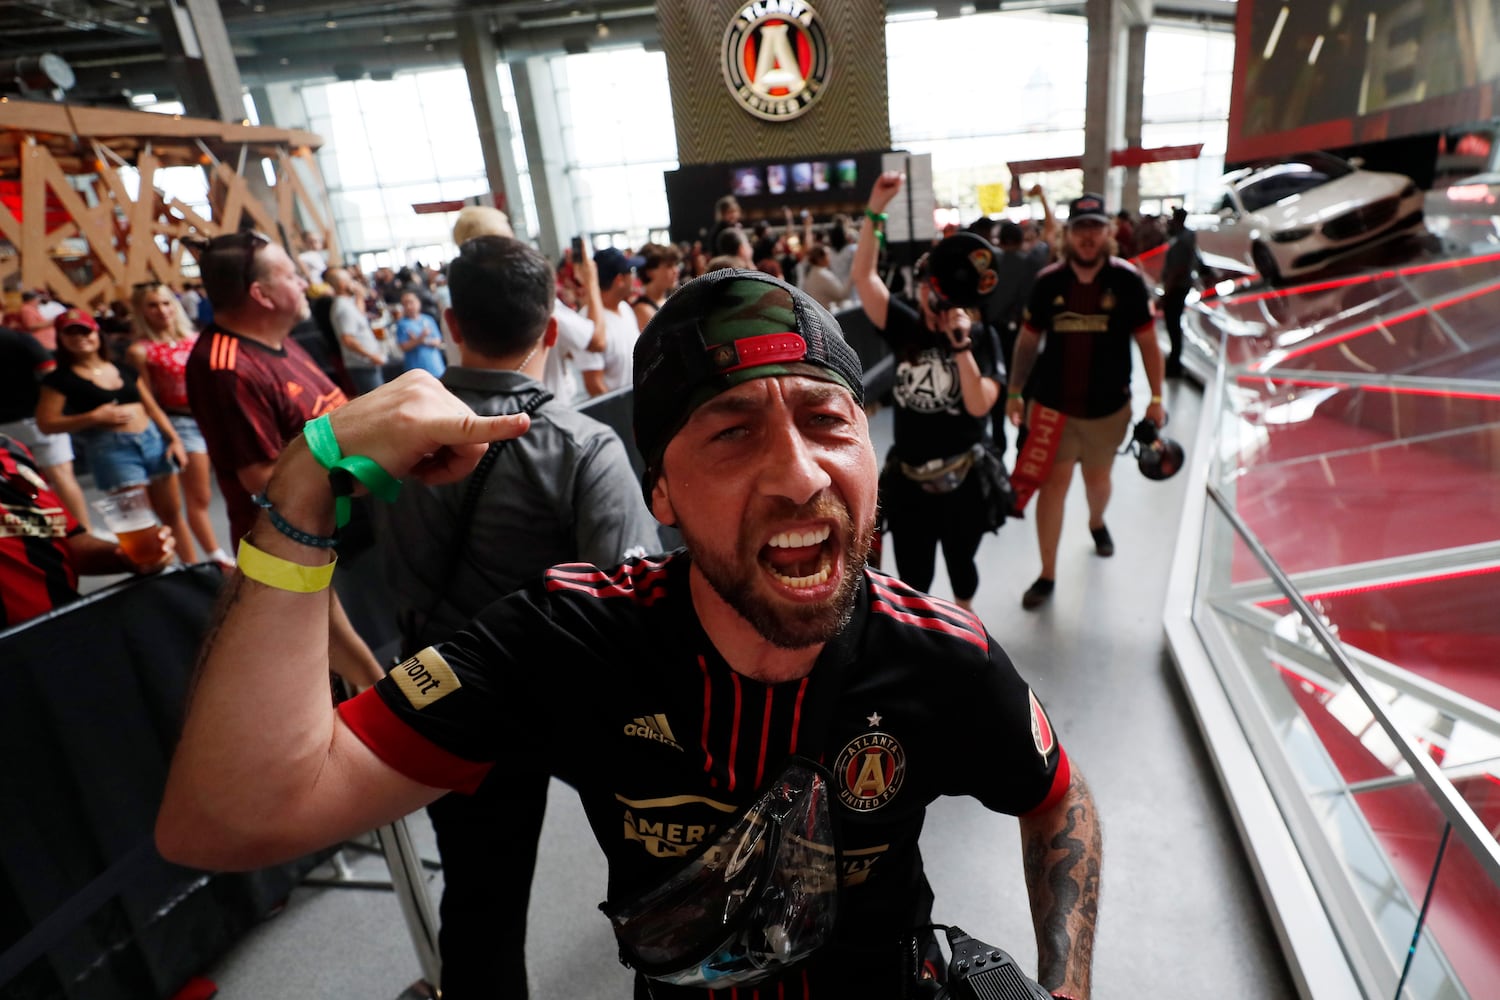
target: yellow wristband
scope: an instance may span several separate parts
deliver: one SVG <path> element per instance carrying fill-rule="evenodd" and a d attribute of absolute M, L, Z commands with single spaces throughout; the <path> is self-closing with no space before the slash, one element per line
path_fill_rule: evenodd
<path fill-rule="evenodd" d="M 337 559 L 323 566 L 308 566 L 283 559 L 267 553 L 253 546 L 246 538 L 241 538 L 238 550 L 238 569 L 247 578 L 276 589 L 296 593 L 314 593 L 327 589 L 332 579 Z"/>
<path fill-rule="evenodd" d="M 1163 401 L 1163 397 L 1159 395 L 1152 395 L 1151 398 L 1151 402 L 1157 404 L 1161 403 Z"/>

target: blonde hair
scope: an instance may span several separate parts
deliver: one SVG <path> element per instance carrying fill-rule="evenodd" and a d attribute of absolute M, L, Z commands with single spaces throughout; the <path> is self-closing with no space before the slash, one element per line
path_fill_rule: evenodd
<path fill-rule="evenodd" d="M 453 229 L 453 239 L 455 244 L 461 246 L 469 240 L 481 236 L 496 236 L 514 239 L 514 232 L 505 213 L 497 208 L 471 205 L 461 209 Z"/>
<path fill-rule="evenodd" d="M 175 343 L 197 336 L 197 331 L 178 298 L 170 287 L 164 284 L 147 284 L 138 286 L 132 292 L 130 306 L 133 339 L 162 343 Z M 147 297 L 163 291 L 169 298 L 171 318 L 167 330 L 157 331 L 146 321 L 142 307 Z"/>

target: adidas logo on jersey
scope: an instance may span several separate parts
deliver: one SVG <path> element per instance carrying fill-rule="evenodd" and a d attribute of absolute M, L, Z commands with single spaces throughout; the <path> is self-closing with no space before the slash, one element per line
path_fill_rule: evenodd
<path fill-rule="evenodd" d="M 625 735 L 652 740 L 683 752 L 683 748 L 676 740 L 664 714 L 657 714 L 652 716 L 640 717 L 625 725 L 623 731 Z"/>

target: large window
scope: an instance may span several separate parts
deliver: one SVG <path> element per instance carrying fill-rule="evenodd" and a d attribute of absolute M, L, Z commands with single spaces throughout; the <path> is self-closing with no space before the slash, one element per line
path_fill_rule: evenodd
<path fill-rule="evenodd" d="M 342 248 L 347 256 L 374 254 L 380 261 L 398 265 L 419 259 L 451 254 L 451 214 L 417 214 L 412 205 L 486 195 L 489 191 L 466 75 L 462 68 L 399 75 L 388 81 L 365 80 L 305 86 L 300 90 L 310 129 L 326 140 L 318 155 L 331 201 Z M 508 90 L 509 73 L 499 75 Z"/>
<path fill-rule="evenodd" d="M 1084 146 L 1088 25 L 1082 16 L 1017 11 L 949 19 L 897 16 L 887 24 L 889 100 L 893 146 L 932 155 L 936 201 L 964 222 L 979 215 L 981 185 L 1010 185 L 1009 161 L 1080 155 Z M 1199 188 L 1198 175 L 1218 176 L 1222 167 L 1234 41 L 1231 33 L 1154 25 L 1148 32 L 1143 109 L 1143 144 L 1149 147 L 1205 142 L 1203 157 L 1198 163 L 1150 165 L 1142 170 L 1141 196 L 1179 195 Z M 1055 203 L 1080 193 L 1080 172 L 1049 174 L 1044 181 Z"/>
<path fill-rule="evenodd" d="M 639 247 L 653 230 L 665 229 L 669 220 L 663 173 L 678 166 L 665 53 L 628 49 L 553 58 L 549 62 L 574 206 L 574 215 L 583 231 L 593 234 L 597 243 Z"/>

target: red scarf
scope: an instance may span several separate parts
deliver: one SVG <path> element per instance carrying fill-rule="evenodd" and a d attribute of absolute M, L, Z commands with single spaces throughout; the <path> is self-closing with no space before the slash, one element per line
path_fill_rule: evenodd
<path fill-rule="evenodd" d="M 1029 405 L 1027 424 L 1028 432 L 1010 479 L 1016 498 L 1016 508 L 1023 511 L 1035 492 L 1050 475 L 1067 417 L 1061 412 L 1041 405 L 1033 401 Z"/>

